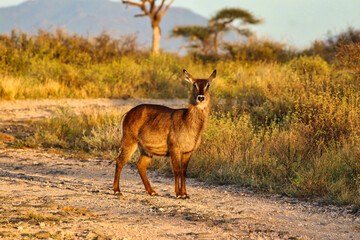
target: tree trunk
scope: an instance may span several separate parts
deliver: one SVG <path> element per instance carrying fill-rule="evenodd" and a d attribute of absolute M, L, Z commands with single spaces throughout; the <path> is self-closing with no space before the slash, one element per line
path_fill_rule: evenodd
<path fill-rule="evenodd" d="M 153 30 L 152 47 L 152 51 L 153 53 L 158 54 L 159 52 L 160 40 L 161 34 L 159 25 L 155 25 L 153 26 Z"/>

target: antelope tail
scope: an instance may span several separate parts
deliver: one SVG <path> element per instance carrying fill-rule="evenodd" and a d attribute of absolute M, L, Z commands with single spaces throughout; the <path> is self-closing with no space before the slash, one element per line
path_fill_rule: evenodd
<path fill-rule="evenodd" d="M 127 111 L 122 117 L 121 119 L 121 123 L 120 127 L 121 133 L 120 148 L 119 154 L 121 153 L 122 149 L 121 150 L 121 145 L 123 137 L 123 124 L 126 114 L 127 116 Z M 110 166 L 114 161 L 115 163 L 115 160 L 111 160 L 108 165 Z"/>

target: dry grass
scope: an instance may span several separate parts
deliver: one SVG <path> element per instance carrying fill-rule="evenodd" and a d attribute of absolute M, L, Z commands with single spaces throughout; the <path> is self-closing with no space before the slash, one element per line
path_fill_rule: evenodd
<path fill-rule="evenodd" d="M 253 125 L 250 114 L 220 113 L 214 113 L 211 117 L 208 127 L 204 135 L 202 144 L 190 163 L 188 174 L 190 176 L 221 184 L 237 184 L 259 188 L 272 192 L 277 192 L 297 196 L 316 197 L 333 201 L 340 204 L 355 203 L 360 204 L 360 166 L 358 162 L 360 154 L 360 138 L 351 135 L 346 138 L 342 136 L 340 140 L 313 139 L 313 127 L 299 120 L 290 122 L 289 120 L 262 126 Z M 89 112 L 76 115 L 63 111 L 58 117 L 40 122 L 36 134 L 26 140 L 22 145 L 31 146 L 53 147 L 87 152 L 89 154 L 102 155 L 114 159 L 118 151 L 120 139 L 120 120 L 122 113 L 116 112 L 102 114 Z M 168 159 L 154 159 L 150 167 L 172 175 Z M 136 161 L 136 155 L 133 160 Z"/>
<path fill-rule="evenodd" d="M 30 98 L 35 98 L 62 97 L 67 95 L 67 90 L 65 86 L 56 81 L 51 80 L 47 80 L 47 81 L 41 84 L 34 84 L 34 80 L 18 77 L 6 76 L 2 76 L 0 83 L 0 93 L 1 97 L 5 100 L 10 100 Z"/>
<path fill-rule="evenodd" d="M 13 47 L 4 52 L 4 41 L 0 48 L 1 59 L 3 80 L 0 85 L 0 97 L 8 99 L 47 97 L 138 97 L 167 98 L 186 97 L 190 87 L 182 79 L 181 69 L 185 68 L 196 77 L 207 77 L 216 68 L 220 74 L 211 89 L 213 98 L 214 110 L 201 147 L 191 163 L 189 175 L 220 183 L 233 183 L 258 187 L 263 189 L 295 195 L 319 197 L 341 203 L 360 203 L 360 165 L 358 160 L 360 156 L 360 89 L 358 55 L 351 53 L 359 44 L 339 47 L 337 53 L 339 65 L 330 64 L 318 56 L 297 56 L 281 63 L 272 60 L 247 62 L 242 59 L 219 59 L 211 62 L 189 56 L 181 57 L 166 54 L 154 55 L 140 52 L 122 53 L 115 50 L 111 52 L 92 52 L 90 45 L 81 45 L 85 39 L 73 39 L 80 47 L 74 52 L 55 36 L 41 35 L 32 42 L 18 38 L 24 48 Z M 84 151 L 89 153 L 116 156 L 121 113 L 102 114 L 86 113 L 77 116 L 63 109 L 57 117 L 39 123 L 34 135 L 19 145 L 50 147 Z M 60 44 L 55 50 L 41 51 L 43 45 L 36 45 L 37 40 Z M 162 160 L 153 162 L 153 167 L 169 170 L 169 165 Z M 280 45 L 271 46 L 279 51 Z M 255 47 L 260 51 L 263 44 Z"/>

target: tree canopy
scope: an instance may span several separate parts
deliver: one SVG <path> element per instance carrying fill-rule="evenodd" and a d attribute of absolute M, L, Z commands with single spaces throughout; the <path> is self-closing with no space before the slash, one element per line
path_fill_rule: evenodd
<path fill-rule="evenodd" d="M 251 13 L 246 10 L 238 8 L 226 8 L 217 12 L 210 20 L 210 22 L 224 23 L 228 22 L 232 22 L 232 21 L 241 19 L 244 24 L 248 23 L 249 24 L 256 24 L 261 22 L 261 19 L 256 19 Z"/>
<path fill-rule="evenodd" d="M 199 40 L 201 43 L 201 49 L 204 54 L 210 53 L 210 48 L 212 48 L 215 53 L 218 54 L 218 43 L 219 33 L 227 32 L 232 29 L 234 30 L 239 34 L 247 37 L 251 35 L 251 31 L 243 27 L 244 25 L 249 24 L 257 24 L 262 22 L 262 19 L 258 19 L 254 17 L 251 13 L 246 10 L 238 8 L 226 8 L 218 11 L 209 21 L 208 26 L 193 25 L 185 26 L 179 26 L 175 27 L 171 33 L 171 37 L 176 37 L 181 36 L 186 38 L 190 41 L 195 41 Z M 236 27 L 232 23 L 235 21 L 241 21 Z M 195 47 L 200 45 L 193 44 L 191 47 Z"/>
<path fill-rule="evenodd" d="M 210 47 L 210 39 L 213 33 L 214 33 L 214 29 L 208 26 L 194 25 L 190 25 L 188 26 L 178 26 L 173 29 L 171 33 L 172 38 L 173 37 L 177 37 L 181 36 L 186 38 L 187 40 L 191 42 L 195 41 L 196 42 L 200 42 L 200 44 L 194 44 L 190 45 L 190 47 L 195 48 L 201 48 L 201 51 L 205 54 L 209 51 Z"/>

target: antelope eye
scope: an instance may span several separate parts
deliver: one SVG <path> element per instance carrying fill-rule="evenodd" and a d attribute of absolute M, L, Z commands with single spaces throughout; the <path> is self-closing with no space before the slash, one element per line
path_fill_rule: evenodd
<path fill-rule="evenodd" d="M 208 82 L 206 85 L 206 89 L 208 89 L 210 85 Z"/>
<path fill-rule="evenodd" d="M 195 81 L 193 84 L 193 85 L 196 89 L 197 87 L 197 85 Z"/>

